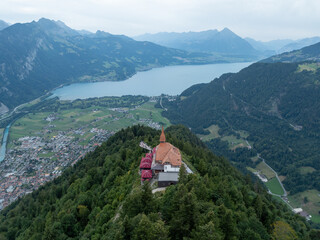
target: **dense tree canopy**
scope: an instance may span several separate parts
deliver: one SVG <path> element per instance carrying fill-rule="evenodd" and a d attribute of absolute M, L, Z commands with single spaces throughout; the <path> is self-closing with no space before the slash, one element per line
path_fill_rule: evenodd
<path fill-rule="evenodd" d="M 137 146 L 141 140 L 152 146 L 157 146 L 160 132 L 147 127 L 135 126 L 119 132 L 95 150 L 87 155 L 74 166 L 65 171 L 60 177 L 42 187 L 36 191 L 20 199 L 2 211 L 0 219 L 0 239 L 222 239 L 270 239 L 277 234 L 275 226 L 280 220 L 288 230 L 288 234 L 293 234 L 299 239 L 313 239 L 309 236 L 316 236 L 317 232 L 311 232 L 308 224 L 301 217 L 294 215 L 282 204 L 274 201 L 258 183 L 252 184 L 249 179 L 244 177 L 223 158 L 215 156 L 202 144 L 200 140 L 186 128 L 181 126 L 169 127 L 166 132 L 167 141 L 178 147 L 182 152 L 184 160 L 191 164 L 197 171 L 193 174 L 185 175 L 182 171 L 178 184 L 167 188 L 165 192 L 151 193 L 151 187 L 148 183 L 141 186 L 138 172 L 139 160 L 145 153 L 143 149 Z"/>

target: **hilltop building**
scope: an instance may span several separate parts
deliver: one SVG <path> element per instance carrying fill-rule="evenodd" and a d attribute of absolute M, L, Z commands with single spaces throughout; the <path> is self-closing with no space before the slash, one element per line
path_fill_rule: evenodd
<path fill-rule="evenodd" d="M 163 187 L 174 184 L 178 183 L 179 171 L 182 163 L 182 159 L 181 155 L 180 150 L 171 144 L 167 142 L 165 136 L 163 126 L 162 128 L 162 132 L 160 136 L 160 144 L 155 147 L 150 153 L 147 153 L 145 157 L 141 159 L 140 167 L 141 175 L 141 181 L 150 180 L 153 178 L 157 180 L 159 187 Z"/>

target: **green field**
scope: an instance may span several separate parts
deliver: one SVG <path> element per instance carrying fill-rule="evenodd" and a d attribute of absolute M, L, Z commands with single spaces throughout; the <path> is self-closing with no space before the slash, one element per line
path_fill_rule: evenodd
<path fill-rule="evenodd" d="M 165 126 L 163 127 L 167 127 L 171 125 L 169 120 L 165 118 L 161 115 L 161 112 L 164 110 L 157 108 L 155 108 L 155 103 L 153 102 L 147 102 L 143 104 L 139 107 L 139 108 L 129 111 L 133 113 L 135 117 L 139 116 L 139 119 L 152 119 L 154 122 L 163 123 L 161 124 Z"/>
<path fill-rule="evenodd" d="M 275 177 L 271 179 L 267 182 L 265 184 L 272 193 L 279 195 L 283 195 L 284 193 L 284 192 L 277 178 Z"/>
<path fill-rule="evenodd" d="M 68 131 L 81 128 L 83 132 L 89 133 L 84 135 L 72 134 L 72 136 L 77 137 L 81 139 L 80 144 L 85 146 L 95 134 L 89 132 L 93 128 L 97 128 L 115 132 L 123 128 L 137 124 L 147 124 L 151 121 L 155 123 L 159 123 L 165 127 L 171 126 L 169 120 L 161 116 L 162 109 L 155 108 L 155 102 L 147 102 L 135 108 L 130 109 L 128 108 L 114 109 L 98 106 L 94 106 L 83 109 L 79 108 L 74 108 L 66 110 L 60 110 L 54 113 L 50 112 L 43 112 L 31 113 L 26 115 L 14 123 L 10 130 L 10 134 L 8 148 L 13 146 L 13 141 L 25 136 L 39 136 L 47 139 L 51 138 L 59 133 L 59 131 Z M 51 121 L 45 120 L 49 117 L 51 117 Z"/>
<path fill-rule="evenodd" d="M 301 174 L 305 175 L 313 172 L 317 170 L 312 167 L 306 166 L 308 167 L 300 167 L 299 170 Z"/>
<path fill-rule="evenodd" d="M 207 135 L 204 135 L 198 134 L 198 136 L 201 140 L 205 141 L 209 141 L 216 138 L 219 138 L 220 136 L 218 132 L 219 130 L 219 126 L 217 125 L 211 125 L 211 126 L 205 129 L 206 130 L 207 130 L 211 133 Z"/>
<path fill-rule="evenodd" d="M 242 138 L 246 139 L 249 135 L 249 133 L 248 132 L 243 130 L 238 130 L 240 131 L 236 131 L 241 137 Z"/>
<path fill-rule="evenodd" d="M 312 221 L 319 223 L 320 223 L 320 213 L 319 215 L 320 207 L 320 192 L 316 190 L 306 190 L 308 191 L 301 192 L 293 195 L 289 195 L 288 198 L 290 202 L 291 205 L 295 208 L 300 207 L 307 212 L 312 215 Z"/>
<path fill-rule="evenodd" d="M 257 172 L 257 170 L 250 167 L 246 167 L 246 169 L 253 173 L 256 172 Z"/>
<path fill-rule="evenodd" d="M 260 159 L 256 156 L 254 157 L 253 157 L 250 159 L 254 162 L 258 161 Z"/>
<path fill-rule="evenodd" d="M 229 145 L 229 147 L 231 150 L 235 150 L 236 148 L 243 147 L 248 147 L 248 146 L 245 140 L 241 138 L 237 138 L 236 136 L 232 135 L 228 136 L 225 136 L 220 139 L 223 141 L 227 141 Z"/>
<path fill-rule="evenodd" d="M 305 71 L 303 70 L 315 72 L 319 67 L 320 69 L 320 64 L 318 63 L 304 63 L 306 64 L 301 64 L 298 66 L 298 70 L 296 71 L 300 72 Z"/>
<path fill-rule="evenodd" d="M 257 170 L 261 171 L 262 174 L 266 176 L 268 180 L 274 178 L 276 176 L 274 172 L 263 162 L 259 163 L 256 167 Z"/>

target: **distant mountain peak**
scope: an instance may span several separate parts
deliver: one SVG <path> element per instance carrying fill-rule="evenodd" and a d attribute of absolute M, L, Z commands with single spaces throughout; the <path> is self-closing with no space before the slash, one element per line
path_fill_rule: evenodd
<path fill-rule="evenodd" d="M 221 29 L 221 32 L 229 32 L 233 33 L 229 28 L 225 27 L 222 31 Z"/>
<path fill-rule="evenodd" d="M 10 26 L 10 24 L 2 20 L 0 20 L 0 31 Z"/>
<path fill-rule="evenodd" d="M 179 33 L 175 32 L 167 33 L 146 34 L 138 36 L 133 39 L 140 41 L 148 41 L 168 47 L 175 48 L 191 52 L 195 52 L 216 53 L 225 55 L 225 61 L 227 61 L 231 56 L 233 59 L 240 58 L 242 62 L 245 58 L 248 62 L 249 61 L 255 60 L 260 57 L 261 53 L 256 50 L 245 40 L 233 32 L 229 28 L 225 28 L 220 31 L 213 29 L 197 32 L 185 32 Z"/>
<path fill-rule="evenodd" d="M 79 35 L 79 33 L 66 25 L 65 23 L 59 20 L 59 21 L 52 20 L 45 18 L 40 18 L 36 24 L 39 25 L 41 29 L 45 32 L 50 35 L 63 36 L 72 36 Z"/>

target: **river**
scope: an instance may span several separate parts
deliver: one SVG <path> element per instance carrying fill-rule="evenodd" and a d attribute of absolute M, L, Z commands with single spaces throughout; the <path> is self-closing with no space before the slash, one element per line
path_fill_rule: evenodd
<path fill-rule="evenodd" d="M 124 81 L 111 82 L 77 83 L 62 87 L 53 91 L 53 97 L 57 96 L 62 100 L 74 100 L 79 98 L 82 99 L 94 97 L 113 96 L 134 95 L 157 96 L 162 94 L 177 95 L 194 84 L 203 83 L 207 83 L 220 76 L 225 73 L 232 72 L 237 72 L 251 64 L 247 62 L 245 63 L 230 63 L 218 64 L 171 66 L 159 68 L 155 68 L 148 71 L 139 72 L 130 78 Z"/>
<path fill-rule="evenodd" d="M 3 138 L 2 137 L 2 142 L 0 150 L 0 162 L 4 160 L 6 152 L 6 146 L 9 133 L 9 131 L 11 124 L 9 124 L 4 131 Z"/>

